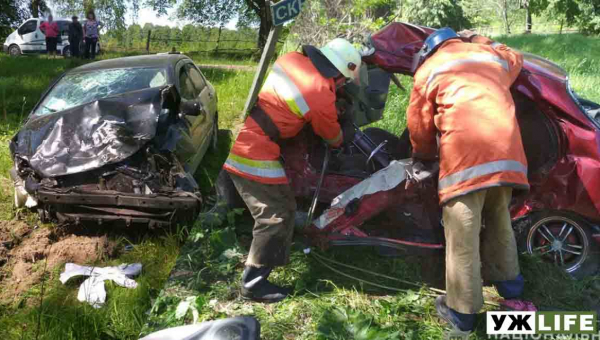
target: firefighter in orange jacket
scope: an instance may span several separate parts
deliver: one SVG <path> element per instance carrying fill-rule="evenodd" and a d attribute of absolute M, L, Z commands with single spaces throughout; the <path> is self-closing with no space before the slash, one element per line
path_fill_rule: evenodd
<path fill-rule="evenodd" d="M 520 296 L 523 290 L 523 278 L 520 274 L 517 249 L 508 209 L 513 189 L 528 191 L 527 164 L 510 88 L 521 71 L 523 60 L 521 55 L 505 46 L 467 31 L 457 34 L 448 27 L 433 33 L 426 41 L 420 53 L 416 55 L 414 85 L 407 113 L 407 122 L 413 148 L 413 157 L 418 160 L 435 160 L 439 155 L 440 169 L 438 191 L 442 207 L 446 241 L 446 281 L 447 295 L 436 299 L 437 314 L 462 331 L 471 331 L 474 326 L 474 316 L 483 306 L 482 287 L 482 276 L 495 284 L 500 294 L 507 300 Z"/>
<path fill-rule="evenodd" d="M 295 200 L 280 160 L 280 148 L 277 140 L 295 137 L 308 122 L 314 131 L 334 148 L 353 138 L 354 128 L 349 119 L 340 126 L 336 104 L 336 89 L 350 80 L 356 80 L 361 62 L 361 54 L 347 41 L 338 37 L 320 49 L 304 45 L 302 53 L 292 52 L 280 57 L 273 66 L 259 94 L 257 104 L 252 110 L 239 134 L 224 166 L 254 219 L 253 238 L 242 279 L 242 296 L 248 299 L 265 302 L 277 302 L 289 294 L 288 290 L 270 283 L 267 279 L 273 267 L 288 264 L 296 207 Z"/>

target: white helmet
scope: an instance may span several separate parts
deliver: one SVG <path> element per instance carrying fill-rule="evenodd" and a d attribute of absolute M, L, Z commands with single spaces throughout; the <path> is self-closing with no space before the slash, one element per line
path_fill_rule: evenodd
<path fill-rule="evenodd" d="M 321 53 L 333 64 L 342 75 L 353 80 L 358 79 L 358 74 L 361 64 L 361 55 L 351 43 L 345 39 L 341 38 L 336 38 L 329 42 L 324 47 L 320 48 Z"/>

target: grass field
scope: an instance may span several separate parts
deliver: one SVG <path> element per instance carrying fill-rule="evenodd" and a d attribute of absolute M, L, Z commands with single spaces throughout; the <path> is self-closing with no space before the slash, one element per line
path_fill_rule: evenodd
<path fill-rule="evenodd" d="M 112 236 L 120 247 L 132 243 L 136 245 L 132 251 L 99 263 L 100 265 L 139 261 L 144 264 L 144 272 L 137 280 L 140 285 L 136 290 L 127 290 L 108 285 L 108 305 L 98 311 L 76 300 L 77 284 L 59 285 L 55 274 L 61 269 L 54 269 L 46 284 L 44 304 L 39 309 L 40 285 L 33 287 L 24 299 L 0 307 L 0 339 L 34 339 L 39 327 L 39 339 L 136 339 L 139 333 L 192 322 L 194 308 L 200 321 L 237 315 L 254 315 L 261 321 L 262 339 L 441 339 L 446 326 L 436 316 L 428 286 L 436 286 L 443 272 L 439 257 L 413 256 L 407 259 L 383 258 L 373 249 L 333 249 L 322 256 L 397 278 L 423 284 L 414 286 L 354 270 L 341 269 L 353 277 L 371 280 L 398 290 L 376 288 L 336 273 L 314 254 L 305 255 L 303 240 L 295 239 L 291 265 L 273 272 L 274 282 L 294 287 L 294 296 L 276 305 L 250 304 L 238 297 L 238 284 L 251 235 L 251 220 L 244 216 L 229 214 L 223 227 L 211 227 L 197 224 L 188 228 L 189 236 L 182 247 L 183 231 L 173 231 L 165 235 L 149 235 L 131 239 L 116 235 Z M 0 55 L 0 140 L 0 219 L 12 219 L 12 188 L 7 176 L 11 163 L 6 143 L 18 127 L 22 117 L 27 114 L 51 80 L 77 63 L 62 59 L 52 60 L 42 57 L 12 59 Z M 574 89 L 584 97 L 600 102 L 599 56 L 600 39 L 577 36 L 531 36 L 498 38 L 516 48 L 543 55 L 564 66 L 572 75 Z M 523 257 L 522 266 L 527 282 L 527 297 L 546 309 L 581 309 L 600 298 L 592 280 L 576 283 L 534 258 Z M 205 69 L 204 74 L 217 88 L 219 99 L 220 128 L 235 129 L 253 76 L 250 72 L 214 69 Z M 403 131 L 408 94 L 395 89 L 390 94 L 384 120 L 375 124 L 397 133 Z M 231 142 L 223 133 L 219 154 L 210 156 L 196 175 L 203 187 L 211 184 Z M 471 339 L 485 339 L 484 323 L 479 320 L 477 333 Z M 190 308 L 183 318 L 176 312 L 182 301 L 189 303 Z M 196 62 L 208 64 L 225 62 L 193 56 Z M 402 83 L 410 92 L 411 79 L 403 76 Z M 493 300 L 496 295 L 492 288 L 486 288 L 486 296 Z M 175 278 L 167 281 L 167 276 L 173 267 Z M 103 58 L 119 56 L 106 53 Z M 159 294 L 166 281 L 167 287 Z"/>

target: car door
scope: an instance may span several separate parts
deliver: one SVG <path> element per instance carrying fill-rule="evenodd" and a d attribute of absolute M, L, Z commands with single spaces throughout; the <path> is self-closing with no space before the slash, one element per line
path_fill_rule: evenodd
<path fill-rule="evenodd" d="M 202 75 L 195 65 L 190 61 L 185 66 L 187 71 L 196 91 L 196 98 L 201 104 L 201 110 L 200 115 L 196 116 L 191 129 L 192 139 L 198 151 L 193 163 L 194 168 L 198 166 L 207 150 L 211 140 L 215 121 L 216 106 L 212 104 L 214 95 L 211 91 Z"/>
<path fill-rule="evenodd" d="M 176 152 L 178 158 L 188 167 L 190 172 L 193 172 L 197 166 L 197 156 L 198 146 L 192 138 L 192 132 L 197 120 L 202 114 L 198 111 L 196 114 L 180 116 L 177 127 L 179 135 L 183 137 L 178 140 Z M 179 92 L 182 102 L 193 100 L 197 100 L 198 93 L 191 79 L 187 65 L 189 63 L 184 60 L 177 64 L 175 70 L 177 77 L 176 86 Z"/>
<path fill-rule="evenodd" d="M 39 30 L 38 21 L 37 19 L 31 19 L 22 24 L 18 29 L 17 32 L 20 39 L 19 47 L 23 53 L 31 53 L 40 52 L 45 46 L 45 35 Z"/>

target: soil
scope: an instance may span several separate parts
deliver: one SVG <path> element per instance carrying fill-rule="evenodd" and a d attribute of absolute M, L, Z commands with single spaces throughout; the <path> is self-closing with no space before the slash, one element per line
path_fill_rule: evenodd
<path fill-rule="evenodd" d="M 88 264 L 114 256 L 115 244 L 105 236 L 81 236 L 60 232 L 55 229 L 45 228 L 33 228 L 25 223 L 18 221 L 1 221 L 0 226 L 0 288 L 0 303 L 8 303 L 19 300 L 22 294 L 41 281 L 45 273 L 50 274 L 50 279 L 57 268 L 61 267 L 64 263 L 71 262 L 79 264 Z"/>

